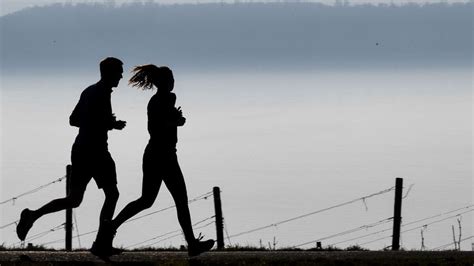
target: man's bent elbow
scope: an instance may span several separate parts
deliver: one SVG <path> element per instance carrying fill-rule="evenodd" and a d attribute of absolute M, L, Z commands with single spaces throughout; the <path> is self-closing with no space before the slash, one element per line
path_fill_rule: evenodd
<path fill-rule="evenodd" d="M 70 118 L 69 120 L 69 124 L 72 126 L 76 127 L 80 127 L 80 125 L 79 121 L 78 121 L 74 119 Z"/>

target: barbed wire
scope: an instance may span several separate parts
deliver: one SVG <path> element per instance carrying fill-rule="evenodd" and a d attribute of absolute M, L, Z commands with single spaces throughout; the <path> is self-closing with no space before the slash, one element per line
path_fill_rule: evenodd
<path fill-rule="evenodd" d="M 136 220 L 141 219 L 154 214 L 165 211 L 166 210 L 171 209 L 176 207 L 177 206 L 173 205 L 168 207 L 137 217 L 132 219 L 130 219 L 123 223 L 126 223 L 131 222 Z M 208 197 L 212 195 L 213 192 L 211 191 L 198 196 L 188 201 L 189 204 L 203 199 L 207 199 Z M 96 230 L 89 231 L 85 233 L 74 236 L 71 238 L 73 239 L 92 234 L 98 232 L 97 228 Z M 43 245 L 55 244 L 56 243 L 62 242 L 66 239 L 63 238 L 62 239 L 58 239 L 50 242 L 43 243 Z"/>
<path fill-rule="evenodd" d="M 366 199 L 393 191 L 394 187 L 387 189 L 362 197 L 329 207 L 305 214 L 260 227 L 229 236 L 226 227 L 227 238 L 230 244 L 230 239 L 236 237 L 279 225 L 307 217 L 316 214 L 350 204 L 361 200 L 365 203 Z M 361 230 L 371 228 L 388 222 L 394 218 L 391 217 L 372 224 L 368 224 L 315 240 L 296 245 L 294 247 L 302 246 L 319 241 L 328 239 L 348 234 Z M 13 201 L 13 205 L 17 199 L 27 195 L 32 194 L 45 188 L 51 185 L 62 181 L 67 176 L 64 176 L 53 181 L 4 201 L 0 202 L 0 206 Z M 439 214 L 418 220 L 402 225 L 402 227 L 428 220 L 456 212 L 463 209 L 468 209 L 474 206 L 473 204 L 451 211 Z M 152 245 L 177 236 L 182 235 L 181 230 L 175 230 L 133 245 L 129 246 L 130 247 L 145 243 L 169 235 L 173 233 L 180 232 L 180 233 L 151 244 Z M 450 219 L 472 211 L 474 210 L 469 210 L 443 219 L 402 231 L 401 233 L 405 233 L 411 231 Z M 31 241 L 37 239 L 63 228 L 65 224 L 62 224 L 43 232 L 32 236 L 24 241 Z M 134 221 L 177 207 L 174 205 L 128 220 L 125 223 Z M 214 193 L 210 191 L 194 198 L 188 201 L 189 204 L 200 200 L 209 198 Z M 333 244 L 334 245 L 366 237 L 372 235 L 392 230 L 391 228 Z M 360 244 L 361 246 L 391 237 L 390 235 Z M 20 221 L 16 220 L 0 227 L 1 230 L 16 224 Z M 72 238 L 76 238 L 97 232 L 97 230 L 81 234 L 77 230 L 77 235 Z M 213 216 L 200 221 L 192 226 L 194 226 L 215 217 Z M 403 198 L 407 197 L 413 185 L 412 184 Z M 44 244 L 49 244 L 65 240 L 63 239 L 60 240 L 52 241 Z M 203 228 L 213 223 L 212 221 L 204 226 L 195 229 Z M 472 237 L 462 239 L 462 241 L 472 238 Z"/>
<path fill-rule="evenodd" d="M 464 209 L 468 209 L 474 207 L 474 204 L 472 204 L 464 207 L 460 208 L 450 211 L 435 215 L 425 218 L 410 222 L 403 225 L 403 226 L 407 226 L 413 224 L 418 223 L 422 221 L 429 220 L 434 218 L 439 217 L 456 212 L 457 212 Z"/>
<path fill-rule="evenodd" d="M 171 206 L 146 214 L 133 218 L 130 219 L 124 222 L 125 223 L 131 222 L 154 214 L 168 210 L 176 207 L 176 205 L 171 205 Z M 214 193 L 211 191 L 210 191 L 194 198 L 188 201 L 188 204 L 204 199 L 208 200 L 207 199 Z"/>
<path fill-rule="evenodd" d="M 73 210 L 74 224 L 75 230 L 76 228 L 76 233 L 78 241 L 79 248 L 83 248 L 82 247 L 79 235 L 80 235 L 79 230 L 76 214 L 76 211 Z"/>
<path fill-rule="evenodd" d="M 65 239 L 63 238 L 64 239 L 59 239 L 57 240 L 44 243 L 43 244 L 43 245 L 47 245 L 62 242 L 64 242 Z M 78 236 L 74 236 L 73 238 L 74 238 L 78 237 L 92 234 L 97 232 L 99 230 L 95 230 L 84 233 Z M 179 229 L 161 235 L 156 237 L 153 239 L 157 238 L 171 234 L 171 233 L 181 232 L 181 229 Z M 125 247 L 126 248 L 138 245 L 143 243 L 139 243 L 138 244 Z M 144 243 L 149 241 L 149 240 L 145 241 L 142 242 Z M 180 235 L 182 233 L 178 234 Z M 200 228 L 195 228 L 198 229 Z M 213 221 L 212 223 L 214 223 Z"/>
<path fill-rule="evenodd" d="M 53 232 L 63 228 L 65 227 L 65 223 L 63 223 L 61 224 L 56 226 L 40 233 L 38 233 L 28 238 L 23 241 L 18 242 L 16 243 L 17 245 L 20 244 L 20 245 L 25 242 L 27 242 L 41 238 Z"/>
<path fill-rule="evenodd" d="M 223 216 L 223 220 L 222 218 L 224 224 L 224 228 L 226 235 L 228 241 L 231 246 L 232 244 L 232 243 L 229 236 L 228 229 L 226 222 L 226 220 Z"/>
<path fill-rule="evenodd" d="M 3 201 L 1 203 L 0 201 L 0 205 L 7 204 L 5 203 L 12 202 L 14 204 L 17 199 L 27 195 L 32 194 L 49 186 L 55 183 L 61 182 L 62 180 L 66 178 L 66 175 L 46 184 L 40 186 L 29 191 L 23 193 L 19 195 Z"/>
<path fill-rule="evenodd" d="M 354 203 L 355 202 L 361 201 L 365 202 L 365 200 L 369 198 L 387 193 L 393 190 L 396 187 L 392 187 L 375 193 L 352 200 L 342 203 L 329 207 L 298 216 L 284 220 L 264 226 L 263 226 L 253 229 L 232 235 L 228 238 L 231 238 L 251 233 L 280 225 L 286 223 L 303 218 L 316 214 L 333 209 Z"/>
<path fill-rule="evenodd" d="M 181 232 L 181 229 L 176 229 L 178 230 L 171 231 L 154 237 L 141 242 L 130 245 L 125 247 L 126 249 L 137 246 L 141 244 L 143 244 L 153 240 L 158 239 L 160 238 L 174 233 Z"/>
<path fill-rule="evenodd" d="M 17 221 L 14 221 L 0 227 L 0 229 L 4 229 L 13 225 L 16 225 L 19 221 L 20 220 L 15 220 Z"/>
<path fill-rule="evenodd" d="M 388 231 L 393 230 L 393 228 L 389 228 L 387 229 L 386 229 L 371 233 L 361 236 L 354 238 L 349 239 L 334 243 L 333 243 L 328 246 L 335 246 L 342 243 L 349 242 L 355 240 L 356 240 L 370 236 L 382 233 Z M 391 237 L 390 235 L 389 237 Z"/>
<path fill-rule="evenodd" d="M 94 230 L 92 231 L 91 231 L 78 235 L 72 237 L 72 239 L 88 235 L 92 234 L 97 232 L 99 230 Z M 44 245 L 54 244 L 57 243 L 64 242 L 65 240 L 63 237 L 62 239 L 58 239 L 53 241 L 42 243 Z"/>
<path fill-rule="evenodd" d="M 422 228 L 426 228 L 427 226 L 445 221 L 459 216 L 463 214 L 468 213 L 474 211 L 474 209 L 464 212 L 448 217 L 438 220 L 412 228 L 405 230 L 404 230 L 400 232 L 401 234 L 415 230 Z M 387 236 L 383 237 L 377 239 L 366 242 L 360 244 L 358 244 L 362 246 L 385 239 L 392 237 L 392 235 Z M 383 230 L 384 232 L 393 229 L 385 229 L 387 230 Z M 406 225 L 402 225 L 402 227 L 407 226 L 408 224 Z M 382 231 L 379 232 L 380 234 Z"/>
<path fill-rule="evenodd" d="M 174 235 L 153 243 L 147 246 L 151 246 L 157 244 L 166 240 L 174 238 L 178 236 L 181 236 L 182 234 L 182 232 L 181 232 L 178 234 Z M 195 230 L 204 228 L 215 223 L 216 222 L 212 221 L 204 225 L 199 227 L 193 228 Z"/>
<path fill-rule="evenodd" d="M 415 184 L 414 183 L 410 185 L 407 190 L 405 194 L 402 198 L 403 199 L 407 198 L 410 192 Z"/>
<path fill-rule="evenodd" d="M 435 215 L 425 218 L 417 220 L 404 224 L 401 225 L 401 227 L 409 226 L 410 225 L 424 221 L 431 219 L 448 214 L 459 211 L 464 209 L 474 207 L 474 203 L 473 205 L 469 205 L 465 207 L 460 208 L 450 211 Z M 330 244 L 330 246 L 334 246 L 339 244 L 356 240 L 370 236 L 393 230 L 393 228 L 389 228 L 382 230 L 378 231 L 368 234 L 354 238 L 349 239 L 334 243 Z M 471 210 L 457 214 L 453 216 L 445 218 L 441 220 L 439 222 L 464 214 L 469 212 L 474 211 L 474 209 L 471 209 Z M 392 237 L 391 235 L 372 241 L 374 242 L 387 238 Z M 432 224 L 432 223 L 430 223 L 414 228 L 416 229 Z M 405 230 L 401 233 L 406 232 Z M 438 221 L 435 221 L 434 223 L 438 222 Z"/>
<path fill-rule="evenodd" d="M 230 245 L 232 245 L 232 243 L 229 236 L 228 229 L 226 222 L 225 216 L 223 210 L 221 210 L 222 216 L 222 221 L 224 226 L 223 226 L 225 233 L 227 237 L 227 239 Z M 222 194 L 222 191 L 219 187 L 219 189 Z"/>
<path fill-rule="evenodd" d="M 314 240 L 303 243 L 293 246 L 295 248 L 302 246 L 320 241 L 325 240 L 344 235 L 356 232 L 362 230 L 367 229 L 378 226 L 382 224 L 384 224 L 393 220 L 393 216 L 376 222 L 375 223 L 363 225 L 355 228 L 351 229 L 338 233 L 324 237 Z"/>
<path fill-rule="evenodd" d="M 452 243 L 454 242 L 452 242 L 432 249 L 431 250 L 433 251 L 445 249 L 447 247 L 454 244 Z M 474 238 L 474 235 L 468 237 L 466 237 L 460 240 L 459 242 L 463 242 L 470 239 Z"/>
<path fill-rule="evenodd" d="M 140 245 L 141 244 L 147 243 L 147 242 L 158 239 L 165 236 L 175 233 L 180 232 L 179 235 L 181 235 L 181 229 L 177 229 L 177 230 L 172 231 L 162 234 L 159 235 L 146 240 L 142 241 L 138 243 L 127 246 L 126 248 L 128 248 Z M 206 218 L 197 222 L 192 225 L 193 227 L 204 222 L 209 220 L 215 218 L 215 215 L 213 215 L 213 216 Z M 198 229 L 197 227 L 196 229 Z M 150 245 L 152 245 L 151 243 Z"/>
<path fill-rule="evenodd" d="M 167 207 L 150 213 L 140 216 L 130 219 L 124 222 L 125 223 L 131 222 L 148 216 L 171 209 L 176 207 L 176 205 L 172 205 L 172 206 Z M 206 199 L 206 200 L 211 196 L 213 192 L 211 191 L 206 193 L 205 193 L 190 200 L 187 202 L 190 204 L 194 202 L 198 201 L 202 199 Z M 16 224 L 20 221 L 18 220 L 16 220 L 0 227 L 0 230 Z M 95 232 L 98 232 L 96 231 L 92 231 L 94 232 L 85 233 L 87 234 Z M 83 236 L 84 234 L 80 235 L 77 236 Z"/>

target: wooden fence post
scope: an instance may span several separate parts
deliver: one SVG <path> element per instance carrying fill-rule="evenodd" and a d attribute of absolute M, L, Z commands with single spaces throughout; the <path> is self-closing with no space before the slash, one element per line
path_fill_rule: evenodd
<path fill-rule="evenodd" d="M 217 249 L 222 249 L 224 248 L 223 227 L 223 223 L 222 208 L 220 194 L 220 188 L 218 187 L 214 187 L 213 190 L 214 201 L 215 213 L 216 233 L 217 243 Z"/>
<path fill-rule="evenodd" d="M 66 251 L 71 251 L 72 249 L 72 208 L 67 208 L 66 211 L 65 233 L 65 247 Z M 72 169 L 72 165 L 67 165 L 66 168 L 66 196 L 70 195 L 71 189 L 71 181 Z"/>
<path fill-rule="evenodd" d="M 399 250 L 400 246 L 400 234 L 401 224 L 402 216 L 401 218 L 402 202 L 403 180 L 403 178 L 396 178 L 395 195 L 394 211 L 393 224 L 392 245 L 392 250 L 397 251 Z"/>

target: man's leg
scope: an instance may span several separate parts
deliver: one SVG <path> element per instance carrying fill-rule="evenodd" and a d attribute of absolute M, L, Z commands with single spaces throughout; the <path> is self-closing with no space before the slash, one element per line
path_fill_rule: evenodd
<path fill-rule="evenodd" d="M 111 221 L 113 217 L 118 199 L 119 197 L 119 193 L 118 189 L 116 185 L 107 186 L 103 188 L 103 191 L 105 195 L 105 198 L 103 206 L 101 210 L 100 217 L 100 222 L 107 221 Z"/>
<path fill-rule="evenodd" d="M 99 188 L 103 189 L 105 195 L 105 199 L 101 211 L 99 219 L 99 229 L 95 241 L 92 246 L 90 251 L 94 254 L 102 258 L 106 258 L 112 255 L 121 253 L 121 250 L 112 248 L 112 242 L 115 231 L 112 227 L 111 223 L 115 209 L 119 196 L 119 192 L 117 188 L 117 183 L 115 163 L 110 155 L 110 154 L 107 150 L 96 163 L 94 173 L 95 171 L 94 178 Z"/>
<path fill-rule="evenodd" d="M 69 208 L 74 208 L 79 206 L 82 201 L 85 190 L 91 178 L 89 169 L 90 163 L 90 155 L 75 149 L 75 145 L 74 144 L 71 153 L 72 170 L 71 183 L 71 193 L 64 198 L 56 199 L 48 203 L 35 211 L 32 211 L 28 209 L 24 209 L 21 214 L 20 220 L 17 226 L 17 236 L 23 241 L 34 222 L 42 216 L 46 214 L 55 212 Z"/>
<path fill-rule="evenodd" d="M 100 215 L 100 222 L 112 220 L 115 209 L 119 196 L 119 192 L 117 186 L 117 179 L 115 162 L 113 160 L 109 152 L 105 150 L 95 163 L 94 168 L 94 178 L 96 182 L 98 187 L 104 191 L 105 197 L 104 203 Z"/>
<path fill-rule="evenodd" d="M 64 198 L 56 199 L 51 201 L 43 206 L 37 210 L 24 209 L 21 214 L 20 220 L 17 226 L 17 234 L 20 240 L 24 240 L 28 232 L 33 225 L 35 221 L 44 215 L 55 212 L 70 208 L 75 208 L 79 206 L 82 201 L 83 197 L 87 184 L 88 183 L 82 182 L 73 182 L 71 193 Z"/>
<path fill-rule="evenodd" d="M 107 257 L 112 255 L 119 254 L 123 251 L 113 248 L 112 243 L 115 233 L 115 231 L 111 224 L 111 220 L 112 220 L 119 194 L 118 190 L 116 186 L 107 186 L 103 188 L 105 196 L 104 203 L 100 215 L 99 227 L 96 239 L 91 248 L 91 252 L 95 255 L 102 257 Z"/>

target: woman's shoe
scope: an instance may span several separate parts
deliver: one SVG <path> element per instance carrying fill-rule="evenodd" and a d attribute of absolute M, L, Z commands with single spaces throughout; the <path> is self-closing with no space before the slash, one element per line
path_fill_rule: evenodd
<path fill-rule="evenodd" d="M 215 241 L 211 239 L 205 241 L 201 241 L 198 239 L 195 240 L 197 241 L 188 246 L 188 255 L 191 257 L 200 255 L 202 253 L 209 251 L 214 245 Z"/>

